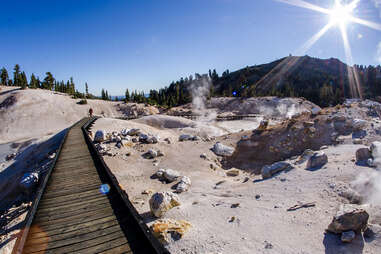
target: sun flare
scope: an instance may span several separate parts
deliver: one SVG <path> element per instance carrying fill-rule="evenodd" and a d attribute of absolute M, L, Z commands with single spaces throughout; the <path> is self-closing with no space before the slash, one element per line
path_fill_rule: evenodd
<path fill-rule="evenodd" d="M 351 8 L 351 5 L 343 5 L 341 2 L 337 1 L 334 7 L 330 10 L 330 22 L 335 25 L 338 25 L 343 26 L 347 25 L 350 21 L 352 17 L 353 8 Z"/>

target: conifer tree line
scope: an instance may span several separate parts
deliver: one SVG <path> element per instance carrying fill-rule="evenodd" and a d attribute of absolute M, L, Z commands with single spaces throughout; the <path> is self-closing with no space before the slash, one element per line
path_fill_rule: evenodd
<path fill-rule="evenodd" d="M 17 63 L 13 69 L 13 80 L 5 67 L 0 70 L 0 85 L 7 86 L 17 86 L 22 88 L 20 89 L 26 89 L 27 87 L 33 89 L 43 89 L 65 93 L 71 95 L 75 98 L 94 98 L 96 97 L 88 93 L 88 87 L 87 83 L 85 84 L 86 88 L 86 93 L 82 93 L 76 90 L 74 81 L 72 77 L 65 82 L 56 80 L 51 72 L 46 72 L 45 77 L 42 81 L 32 73 L 29 83 L 25 72 L 21 70 L 20 66 Z"/>

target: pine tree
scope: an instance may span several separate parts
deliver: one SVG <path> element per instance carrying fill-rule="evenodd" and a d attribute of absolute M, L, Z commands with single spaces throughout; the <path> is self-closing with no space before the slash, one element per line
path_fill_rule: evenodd
<path fill-rule="evenodd" d="M 46 72 L 46 76 L 43 82 L 42 83 L 42 88 L 45 89 L 52 90 L 54 83 L 55 80 L 53 76 L 50 72 Z"/>
<path fill-rule="evenodd" d="M 1 70 L 0 77 L 0 85 L 7 86 L 8 84 L 9 78 L 7 70 L 3 67 Z"/>
<path fill-rule="evenodd" d="M 126 89 L 125 94 L 125 101 L 128 102 L 130 101 L 130 94 L 128 89 Z"/>
<path fill-rule="evenodd" d="M 38 88 L 37 80 L 34 74 L 32 73 L 30 81 L 30 83 L 29 87 L 34 89 L 37 88 Z"/>
<path fill-rule="evenodd" d="M 85 95 L 87 98 L 89 94 L 88 89 L 88 85 L 86 81 L 85 86 Z"/>
<path fill-rule="evenodd" d="M 22 89 L 27 89 L 25 88 L 29 85 L 28 84 L 27 78 L 25 72 L 22 72 L 20 75 L 20 85 Z"/>
<path fill-rule="evenodd" d="M 14 68 L 14 72 L 13 85 L 16 86 L 21 86 L 20 77 L 20 67 L 17 63 Z"/>

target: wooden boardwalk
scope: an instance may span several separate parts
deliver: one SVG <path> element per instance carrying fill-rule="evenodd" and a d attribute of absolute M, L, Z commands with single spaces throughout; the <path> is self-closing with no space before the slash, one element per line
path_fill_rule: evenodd
<path fill-rule="evenodd" d="M 90 152 L 81 128 L 88 119 L 83 119 L 71 128 L 62 147 L 60 155 L 48 181 L 40 201 L 23 248 L 23 253 L 156 253 L 151 244 L 138 227 L 131 213 L 114 187 L 110 184 L 111 189 L 106 195 L 100 191 L 101 185 L 105 183 Z"/>

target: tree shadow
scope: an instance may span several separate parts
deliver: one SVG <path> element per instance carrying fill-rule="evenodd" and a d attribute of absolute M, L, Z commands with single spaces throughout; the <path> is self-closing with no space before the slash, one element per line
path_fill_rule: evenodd
<path fill-rule="evenodd" d="M 361 233 L 356 233 L 356 236 L 354 240 L 350 243 L 342 243 L 340 237 L 340 235 L 336 235 L 331 233 L 326 232 L 324 238 L 323 243 L 325 247 L 325 254 L 359 254 L 363 253 L 364 245 L 364 239 Z"/>

